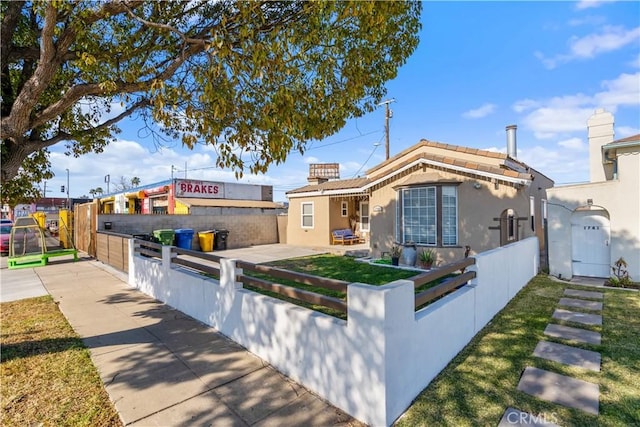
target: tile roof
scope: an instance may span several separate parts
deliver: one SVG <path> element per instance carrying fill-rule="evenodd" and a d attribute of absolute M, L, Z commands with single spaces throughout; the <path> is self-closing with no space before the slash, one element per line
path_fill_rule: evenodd
<path fill-rule="evenodd" d="M 311 184 L 287 192 L 286 194 L 291 194 L 332 190 L 358 190 L 370 183 L 383 178 L 392 172 L 386 171 L 380 171 L 387 165 L 404 158 L 395 169 L 401 168 L 417 161 L 424 160 L 438 163 L 456 168 L 462 168 L 483 173 L 525 180 L 531 180 L 533 175 L 512 169 L 506 164 L 498 166 L 493 164 L 481 163 L 482 157 L 501 160 L 505 162 L 508 160 L 520 166 L 525 170 L 529 169 L 527 165 L 503 153 L 436 142 L 423 139 L 418 143 L 404 150 L 387 160 L 375 166 L 367 171 L 367 178 L 361 178 L 327 181 L 320 184 Z M 421 147 L 432 147 L 451 151 L 451 156 L 446 156 L 425 152 L 411 154 Z M 469 154 L 480 157 L 475 161 L 465 160 L 457 157 L 456 153 Z"/>
<path fill-rule="evenodd" d="M 292 190 L 287 192 L 287 194 L 298 193 L 302 193 L 310 191 L 344 190 L 353 189 L 358 189 L 367 184 L 370 181 L 366 178 L 354 178 L 352 179 L 336 180 L 332 180 L 328 181 L 318 184 L 310 184 L 303 187 Z"/>
<path fill-rule="evenodd" d="M 472 170 L 476 170 L 480 172 L 490 173 L 496 175 L 500 175 L 512 178 L 517 178 L 525 180 L 531 180 L 532 176 L 528 173 L 523 173 L 509 169 L 481 163 L 457 159 L 453 157 L 448 157 L 427 153 L 420 153 L 409 157 L 400 164 L 399 167 L 407 165 L 420 159 L 430 160 L 436 162 L 459 167 Z M 377 175 L 373 174 L 369 176 L 371 180 L 375 180 L 384 174 Z M 486 151 L 483 153 L 493 153 L 493 152 Z M 503 155 L 505 160 L 507 156 Z M 494 153 L 495 154 L 502 154 L 500 153 Z M 370 171 L 376 170 L 375 168 Z"/>
<path fill-rule="evenodd" d="M 631 136 L 616 140 L 611 143 L 611 144 L 615 144 L 629 142 L 640 141 L 640 134 L 636 134 Z"/>

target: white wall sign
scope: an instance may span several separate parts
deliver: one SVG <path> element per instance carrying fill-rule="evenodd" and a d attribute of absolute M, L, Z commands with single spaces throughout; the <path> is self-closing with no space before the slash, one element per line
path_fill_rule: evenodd
<path fill-rule="evenodd" d="M 224 184 L 222 183 L 205 181 L 185 180 L 176 180 L 176 184 L 175 189 L 177 197 L 208 198 L 224 198 Z"/>

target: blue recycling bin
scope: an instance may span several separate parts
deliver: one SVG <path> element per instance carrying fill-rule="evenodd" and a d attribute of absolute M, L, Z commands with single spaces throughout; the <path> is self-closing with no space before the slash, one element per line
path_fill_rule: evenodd
<path fill-rule="evenodd" d="M 192 249 L 192 242 L 194 234 L 194 229 L 176 229 L 175 234 L 176 246 L 180 248 L 187 249 Z"/>

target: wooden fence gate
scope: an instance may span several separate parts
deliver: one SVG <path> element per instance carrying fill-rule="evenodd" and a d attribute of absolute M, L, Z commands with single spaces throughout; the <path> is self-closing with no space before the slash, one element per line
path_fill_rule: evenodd
<path fill-rule="evenodd" d="M 91 256 L 96 258 L 97 252 L 96 246 L 97 236 L 97 225 L 98 201 L 87 203 L 74 206 L 74 239 L 76 249 L 85 252 Z"/>

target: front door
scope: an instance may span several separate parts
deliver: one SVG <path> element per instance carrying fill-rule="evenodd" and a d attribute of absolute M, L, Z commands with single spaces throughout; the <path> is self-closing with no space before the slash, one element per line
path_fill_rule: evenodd
<path fill-rule="evenodd" d="M 610 266 L 611 262 L 610 253 L 610 223 L 605 211 L 576 211 L 572 216 L 572 258 L 573 276 L 579 276 L 606 278 L 610 276 Z"/>

